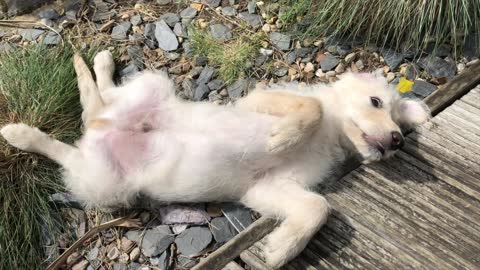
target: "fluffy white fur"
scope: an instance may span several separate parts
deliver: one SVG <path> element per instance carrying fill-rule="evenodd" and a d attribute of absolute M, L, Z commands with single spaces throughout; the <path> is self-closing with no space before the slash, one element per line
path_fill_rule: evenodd
<path fill-rule="evenodd" d="M 301 252 L 309 240 L 326 221 L 330 207 L 324 197 L 308 189 L 324 180 L 333 165 L 352 153 L 360 153 L 366 163 L 391 156 L 396 148 L 392 147 L 392 131 L 400 131 L 400 125 L 416 126 L 429 118 L 427 107 L 418 101 L 403 99 L 381 79 L 368 75 L 347 74 L 340 81 L 330 85 L 314 85 L 300 89 L 296 85 L 281 86 L 268 90 L 257 90 L 233 106 L 219 106 L 204 102 L 195 103 L 182 101 L 175 97 L 173 84 L 164 74 L 145 72 L 123 86 L 115 87 L 112 81 L 113 63 L 109 52 L 102 52 L 95 58 L 96 85 L 81 59 L 75 59 L 84 110 L 83 119 L 86 126 L 83 137 L 73 147 L 51 138 L 37 129 L 23 124 L 9 124 L 1 129 L 1 134 L 12 145 L 21 149 L 46 155 L 63 166 L 65 183 L 71 192 L 89 206 L 110 206 L 129 205 L 140 192 L 160 201 L 172 202 L 239 201 L 264 215 L 279 217 L 283 222 L 266 240 L 266 262 L 273 267 L 280 267 Z M 371 97 L 376 97 L 382 100 L 381 108 L 373 107 Z M 293 111 L 290 103 L 284 101 L 301 104 Z"/>

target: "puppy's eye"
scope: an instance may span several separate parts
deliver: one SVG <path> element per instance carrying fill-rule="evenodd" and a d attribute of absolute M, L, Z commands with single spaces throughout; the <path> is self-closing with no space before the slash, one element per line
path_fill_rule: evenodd
<path fill-rule="evenodd" d="M 370 99 L 373 107 L 374 106 L 376 108 L 381 108 L 382 106 L 382 100 L 380 98 L 376 97 L 370 97 Z"/>

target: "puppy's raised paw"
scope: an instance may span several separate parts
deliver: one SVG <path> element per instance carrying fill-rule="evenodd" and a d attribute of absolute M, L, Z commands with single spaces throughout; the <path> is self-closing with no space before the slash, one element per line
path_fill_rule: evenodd
<path fill-rule="evenodd" d="M 307 134 L 305 133 L 308 131 L 301 129 L 301 123 L 296 119 L 284 119 L 273 127 L 271 131 L 270 136 L 267 142 L 267 151 L 273 154 L 277 154 L 285 152 L 292 150 L 297 146 L 302 143 Z"/>
<path fill-rule="evenodd" d="M 16 124 L 9 124 L 3 127 L 0 131 L 1 135 L 6 139 L 9 144 L 17 148 L 24 150 L 29 151 L 31 147 L 35 142 L 41 138 L 41 133 L 38 129 L 34 128 L 22 123 Z"/>

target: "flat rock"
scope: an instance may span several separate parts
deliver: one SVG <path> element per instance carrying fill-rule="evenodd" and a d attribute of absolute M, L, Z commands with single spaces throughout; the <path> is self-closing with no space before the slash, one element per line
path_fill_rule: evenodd
<path fill-rule="evenodd" d="M 129 231 L 126 233 L 126 237 L 131 240 L 136 242 L 142 249 L 145 256 L 152 257 L 156 256 L 160 254 L 166 250 L 174 240 L 174 236 L 168 226 L 161 225 L 152 229 L 146 230 L 143 239 L 141 235 L 141 231 Z"/>
<path fill-rule="evenodd" d="M 385 49 L 387 50 L 383 50 L 382 54 L 386 64 L 389 66 L 392 71 L 397 68 L 404 59 L 404 55 L 395 51 L 391 49 Z"/>
<path fill-rule="evenodd" d="M 196 16 L 198 12 L 195 8 L 191 7 L 187 7 L 187 8 L 183 10 L 180 14 L 180 17 L 183 19 L 192 19 Z"/>
<path fill-rule="evenodd" d="M 204 227 L 191 227 L 181 233 L 175 240 L 177 247 L 178 251 L 182 254 L 186 256 L 191 256 L 199 254 L 203 250 L 209 245 L 212 240 L 212 235 L 209 229 Z"/>
<path fill-rule="evenodd" d="M 216 70 L 214 68 L 207 66 L 205 66 L 205 67 L 200 74 L 196 82 L 198 84 L 207 84 L 212 78 L 215 74 Z"/>
<path fill-rule="evenodd" d="M 224 84 L 223 80 L 217 79 L 215 80 L 211 80 L 213 81 L 208 82 L 208 84 L 207 84 L 210 90 L 219 90 L 225 86 L 225 82 Z"/>
<path fill-rule="evenodd" d="M 232 17 L 237 15 L 237 11 L 234 7 L 228 6 L 227 7 L 223 7 L 221 11 L 224 16 L 228 16 Z"/>
<path fill-rule="evenodd" d="M 45 32 L 44 30 L 36 29 L 21 29 L 20 31 L 19 29 L 19 33 L 23 38 L 24 39 L 30 41 L 36 40 L 37 38 Z"/>
<path fill-rule="evenodd" d="M 221 2 L 221 0 L 202 0 L 202 4 L 203 3 L 210 6 L 211 7 L 215 8 L 219 6 Z"/>
<path fill-rule="evenodd" d="M 137 66 L 141 71 L 144 67 L 144 54 L 143 49 L 139 46 L 132 46 L 127 48 L 127 52 L 131 60 L 135 66 Z"/>
<path fill-rule="evenodd" d="M 123 40 L 127 39 L 128 32 L 129 32 L 132 26 L 133 25 L 129 22 L 123 22 L 113 27 L 111 37 L 116 40 Z"/>
<path fill-rule="evenodd" d="M 427 97 L 429 95 L 437 89 L 438 88 L 434 85 L 425 81 L 419 80 L 415 80 L 413 85 L 411 91 L 417 95 L 423 98 Z"/>
<path fill-rule="evenodd" d="M 456 71 L 456 66 L 454 63 L 448 62 L 445 60 L 439 57 L 425 57 L 427 58 L 422 58 L 418 63 L 428 74 L 434 78 L 443 78 L 441 77 L 451 78 L 455 75 Z"/>
<path fill-rule="evenodd" d="M 154 25 L 156 25 L 155 30 L 155 36 L 157 40 L 159 48 L 160 48 L 166 51 L 170 51 L 175 50 L 178 48 L 179 44 L 176 36 L 170 28 L 165 22 L 166 21 L 161 20 Z"/>
<path fill-rule="evenodd" d="M 131 22 L 133 26 L 137 26 L 141 24 L 142 22 L 142 16 L 139 14 L 132 16 L 130 20 L 130 22 Z"/>
<path fill-rule="evenodd" d="M 38 12 L 38 17 L 45 19 L 48 19 L 55 20 L 59 18 L 60 18 L 60 16 L 56 10 L 51 8 Z"/>
<path fill-rule="evenodd" d="M 229 28 L 222 24 L 212 24 L 214 25 L 210 25 L 210 30 L 213 38 L 217 39 L 222 41 L 227 40 L 232 38 L 232 34 Z"/>
<path fill-rule="evenodd" d="M 146 37 L 153 40 L 155 39 L 155 24 L 151 23 L 147 23 L 149 24 L 145 24 L 144 31 L 144 33 L 145 37 Z"/>
<path fill-rule="evenodd" d="M 117 263 L 114 263 L 113 268 L 113 270 L 127 270 L 127 265 L 123 263 L 119 262 L 115 262 Z"/>
<path fill-rule="evenodd" d="M 211 221 L 210 226 L 212 233 L 216 242 L 221 243 L 227 242 L 229 240 L 234 237 L 237 233 L 235 229 L 231 224 L 226 217 L 219 217 L 215 218 Z"/>
<path fill-rule="evenodd" d="M 248 1 L 247 8 L 249 13 L 251 14 L 255 14 L 256 12 L 257 5 L 255 1 L 250 1 L 249 3 Z"/>
<path fill-rule="evenodd" d="M 203 83 L 199 84 L 198 84 L 194 91 L 193 101 L 199 101 L 203 100 L 208 97 L 208 95 L 210 91 L 209 87 L 206 84 Z"/>
<path fill-rule="evenodd" d="M 263 25 L 263 21 L 261 16 L 256 14 L 251 14 L 248 12 L 243 12 L 239 14 L 239 18 L 245 21 L 252 27 L 256 29 L 262 26 Z"/>
<path fill-rule="evenodd" d="M 174 25 L 173 32 L 174 32 L 176 36 L 181 37 L 185 37 L 187 36 L 187 32 L 185 27 L 184 27 L 182 23 L 177 23 Z"/>
<path fill-rule="evenodd" d="M 240 98 L 244 92 L 248 89 L 248 81 L 244 79 L 240 79 L 228 87 L 227 86 L 227 90 L 229 97 L 234 98 Z"/>
<path fill-rule="evenodd" d="M 193 99 L 194 93 L 194 89 L 196 88 L 196 84 L 192 79 L 188 78 L 186 78 L 186 79 L 182 81 L 182 87 L 184 91 L 185 96 L 191 99 Z"/>
<path fill-rule="evenodd" d="M 288 68 L 286 67 L 281 67 L 273 69 L 273 72 L 272 72 L 275 76 L 282 77 L 286 75 L 287 75 L 288 71 Z"/>
<path fill-rule="evenodd" d="M 161 269 L 167 269 L 169 262 L 169 258 L 170 258 L 168 249 L 166 251 L 161 254 L 161 255 L 157 257 L 153 257 L 150 259 L 150 263 L 155 266 L 157 266 Z"/>
<path fill-rule="evenodd" d="M 133 64 L 131 64 L 119 71 L 118 75 L 123 79 L 121 80 L 123 81 L 127 80 L 140 71 L 138 67 L 132 63 Z"/>
<path fill-rule="evenodd" d="M 320 65 L 323 72 L 326 72 L 332 70 L 339 64 L 340 60 L 337 58 L 331 55 L 327 55 L 320 61 Z"/>
<path fill-rule="evenodd" d="M 280 49 L 286 51 L 284 50 L 289 50 L 291 46 L 291 36 L 276 32 L 272 32 L 270 35 L 270 41 L 276 46 Z"/>
<path fill-rule="evenodd" d="M 210 217 L 203 207 L 199 206 L 193 206 L 177 205 L 173 204 L 171 205 L 163 206 L 158 209 L 160 217 L 162 224 L 166 224 L 170 225 L 175 224 L 193 224 L 200 225 L 208 223 L 210 221 Z M 191 98 L 195 99 L 197 89 L 197 85 L 203 84 L 206 87 L 207 95 L 209 90 L 205 82 L 201 81 L 196 84 L 187 85 L 183 83 L 190 80 L 185 79 L 181 86 L 190 88 L 189 91 L 193 91 L 192 95 L 186 95 Z M 187 89 L 184 90 L 187 91 Z"/>
<path fill-rule="evenodd" d="M 238 204 L 228 203 L 222 206 L 222 212 L 223 212 L 225 216 L 235 229 L 239 232 L 243 230 L 249 226 L 253 221 L 250 210 Z"/>
<path fill-rule="evenodd" d="M 406 69 L 405 76 L 406 79 L 411 81 L 415 80 L 419 73 L 420 73 L 420 69 L 416 64 L 412 63 L 413 64 L 408 65 Z"/>
<path fill-rule="evenodd" d="M 179 22 L 180 22 L 180 16 L 174 13 L 166 13 L 160 16 L 160 20 L 162 20 L 166 22 L 170 27 L 174 27 L 175 24 Z"/>

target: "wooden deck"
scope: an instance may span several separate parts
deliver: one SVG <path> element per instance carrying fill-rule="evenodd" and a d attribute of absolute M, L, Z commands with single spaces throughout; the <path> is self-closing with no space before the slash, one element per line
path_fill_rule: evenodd
<path fill-rule="evenodd" d="M 360 167 L 333 184 L 323 188 L 320 192 L 326 195 L 334 210 L 327 223 L 309 244 L 305 251 L 285 268 L 290 270 L 311 269 L 480 269 L 480 90 L 478 86 L 416 131 L 408 135 L 405 148 L 389 161 Z M 253 269 L 266 269 L 261 259 L 262 245 L 258 243 L 242 253 L 241 258 Z"/>

